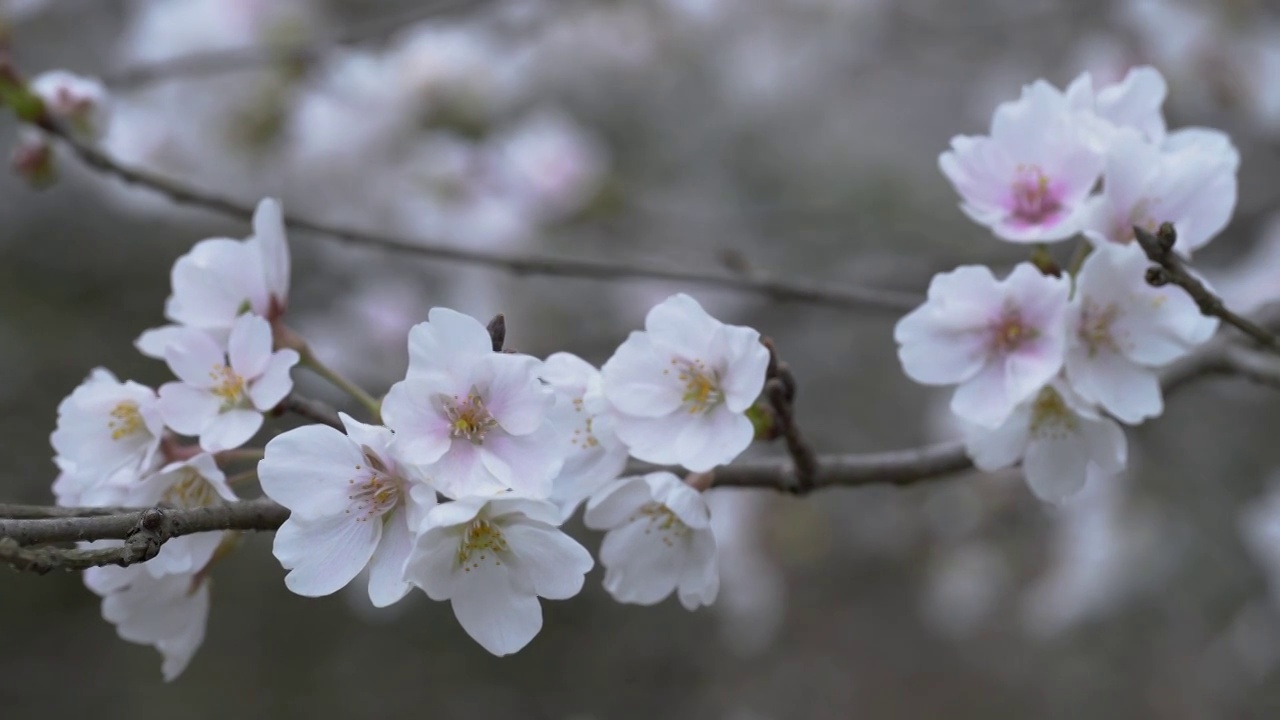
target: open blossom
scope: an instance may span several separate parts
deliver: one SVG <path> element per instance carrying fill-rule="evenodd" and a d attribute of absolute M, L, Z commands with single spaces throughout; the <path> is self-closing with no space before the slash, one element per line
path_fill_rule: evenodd
<path fill-rule="evenodd" d="M 1016 406 L 1030 399 L 1061 370 L 1065 347 L 1065 316 L 1071 281 L 1044 275 L 1027 262 L 1017 266 L 1006 279 L 998 281 L 985 266 L 965 266 L 933 277 L 925 303 L 900 320 L 893 333 L 906 375 L 925 385 L 958 385 L 950 406 L 955 414 L 971 422 L 993 428 L 1004 423 Z"/>
<path fill-rule="evenodd" d="M 963 198 L 961 209 L 975 221 L 990 228 L 998 237 L 1018 243 L 1063 240 L 1079 231 L 1078 211 L 1092 190 L 1102 170 L 1103 156 L 1092 118 L 1069 102 L 1063 93 L 1042 80 L 1024 87 L 1020 99 L 1001 104 L 994 113 L 990 136 L 957 136 L 951 140 L 951 149 L 939 157 L 940 168 Z"/>
<path fill-rule="evenodd" d="M 529 497 L 547 497 L 563 460 L 556 432 L 548 418 L 555 399 L 538 378 L 541 363 L 531 356 L 494 352 L 488 330 L 474 318 L 446 308 L 432 308 L 427 322 L 414 326 L 409 335 L 410 362 L 406 379 L 391 386 L 381 408 L 385 422 L 396 434 L 397 453 L 405 462 L 421 466 L 435 488 L 450 497 L 498 493 L 510 489 Z"/>
<path fill-rule="evenodd" d="M 167 383 L 160 388 L 159 410 L 166 424 L 178 433 L 199 437 L 202 449 L 214 452 L 238 447 L 250 439 L 263 423 L 262 413 L 276 407 L 292 389 L 290 370 L 299 360 L 298 352 L 288 349 L 272 352 L 272 331 L 267 321 L 260 317 L 246 314 L 239 317 L 231 328 L 225 348 L 201 330 L 186 329 L 165 350 L 166 362 L 180 381 Z"/>
<path fill-rule="evenodd" d="M 43 73 L 33 79 L 30 86 L 33 93 L 43 101 L 45 109 L 52 117 L 66 124 L 69 129 L 81 138 L 88 140 L 98 140 L 105 134 L 110 112 L 110 101 L 105 87 L 99 80 L 83 77 L 61 69 Z"/>
<path fill-rule="evenodd" d="M 1151 287 L 1143 278 L 1149 263 L 1137 244 L 1121 245 L 1108 244 L 1097 247 L 1081 268 L 1068 313 L 1067 352 L 1065 362 L 1066 376 L 1075 392 L 1087 402 L 1096 403 L 1125 423 L 1136 423 L 1159 414 L 1163 408 L 1157 369 L 1181 357 L 1210 338 L 1217 328 L 1218 319 L 1202 315 L 1194 301 L 1178 287 Z"/>
<path fill-rule="evenodd" d="M 456 617 L 466 632 L 489 652 L 499 656 L 517 652 L 541 630 L 542 616 L 538 597 L 564 600 L 577 594 L 594 562 L 587 550 L 557 528 L 560 511 L 551 502 L 516 498 L 486 498 L 468 497 L 438 505 L 429 511 L 404 571 L 408 580 L 425 591 L 432 600 L 450 600 Z"/>
<path fill-rule="evenodd" d="M 626 464 L 628 452 L 613 430 L 613 420 L 603 394 L 601 374 L 595 367 L 571 353 L 561 352 L 549 356 L 544 362 L 541 378 L 555 391 L 555 404 L 552 411 L 552 420 L 559 429 L 565 457 L 564 466 L 554 481 L 550 500 L 560 506 L 563 520 L 567 519 L 581 503 L 602 486 L 620 475 Z"/>
<path fill-rule="evenodd" d="M 1076 397 L 1061 381 L 1045 386 L 1030 400 L 1021 404 L 1002 425 L 993 429 L 970 423 L 966 426 L 964 441 L 968 452 L 978 469 L 989 472 L 1012 466 L 1020 460 L 1029 487 L 1040 498 L 1049 502 L 1061 502 L 1078 492 L 1085 484 L 1090 468 L 1104 476 L 1112 476 L 1124 469 L 1127 458 L 1127 444 L 1123 431 L 1116 422 L 1099 414 Z"/>
<path fill-rule="evenodd" d="M 645 318 L 645 331 L 633 331 L 602 368 L 604 396 L 615 409 L 615 431 L 634 457 L 653 463 L 675 463 L 695 471 L 705 471 L 735 459 L 754 439 L 754 429 L 746 414 L 763 389 L 769 357 L 757 331 L 747 327 L 727 325 L 712 317 L 690 295 L 676 294 L 651 309 Z"/>
<path fill-rule="evenodd" d="M 201 241 L 175 262 L 171 273 L 172 293 L 166 301 L 165 316 L 180 326 L 205 330 L 219 339 L 224 339 L 237 319 L 246 311 L 272 320 L 282 314 L 287 306 L 290 260 L 281 207 L 276 200 L 267 198 L 260 202 L 253 217 L 253 235 L 243 241 L 224 238 L 214 238 Z M 146 331 L 135 343 L 143 354 L 156 358 L 164 358 L 167 345 L 182 333 L 173 325 Z"/>
<path fill-rule="evenodd" d="M 399 464 L 390 451 L 392 435 L 387 428 L 360 423 L 340 413 L 346 434 L 325 425 L 310 425 L 289 431 L 268 442 L 264 458 L 257 467 L 264 494 L 291 510 L 290 517 L 279 530 L 274 540 L 274 555 L 289 572 L 284 583 L 296 594 L 314 597 L 328 595 L 347 585 L 367 566 L 369 570 L 368 594 L 374 606 L 385 607 L 401 599 L 411 587 L 403 578 L 403 567 L 413 544 L 413 529 L 421 520 L 420 514 L 436 503 L 435 492 L 417 477 L 413 468 Z"/>
<path fill-rule="evenodd" d="M 157 405 L 158 400 L 154 390 L 133 381 L 122 382 L 106 369 L 96 368 L 87 379 L 59 404 L 57 426 L 51 437 L 51 444 L 61 458 L 72 463 L 83 471 L 105 477 L 123 468 L 138 473 L 150 466 L 159 447 L 164 427 Z"/>
<path fill-rule="evenodd" d="M 584 515 L 585 524 L 592 529 L 607 531 L 598 556 L 606 569 L 604 587 L 619 602 L 649 605 L 657 603 L 676 591 L 682 604 L 689 610 L 714 602 L 719 588 L 716 542 L 711 530 L 709 509 L 702 495 L 669 472 L 655 472 L 644 476 L 617 479 L 591 498 Z"/>
<path fill-rule="evenodd" d="M 210 582 L 199 574 L 174 574 L 157 576 L 147 572 L 145 564 L 125 567 L 110 566 L 90 568 L 84 572 L 84 582 L 89 589 L 102 597 L 102 614 L 105 619 L 115 625 L 121 638 L 130 642 L 153 646 L 163 655 L 162 672 L 165 681 L 172 681 L 183 672 L 203 642 L 210 606 Z M 104 547 L 121 541 L 103 541 L 93 546 Z"/>
<path fill-rule="evenodd" d="M 1089 202 L 1084 221 L 1084 233 L 1094 243 L 1131 243 L 1136 225 L 1153 233 L 1163 222 L 1172 222 L 1177 232 L 1176 250 L 1185 256 L 1205 245 L 1227 225 L 1236 204 L 1239 156 L 1228 140 L 1198 130 L 1193 132 L 1181 131 L 1170 136 L 1171 149 L 1158 147 L 1129 131 L 1117 133 L 1107 157 L 1102 192 Z"/>

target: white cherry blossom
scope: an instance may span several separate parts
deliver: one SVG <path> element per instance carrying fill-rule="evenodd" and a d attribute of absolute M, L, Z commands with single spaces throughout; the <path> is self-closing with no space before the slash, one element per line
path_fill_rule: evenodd
<path fill-rule="evenodd" d="M 603 587 L 619 602 L 647 605 L 658 603 L 676 591 L 683 606 L 690 610 L 715 602 L 720 582 L 715 538 L 712 534 L 709 509 L 702 495 L 669 472 L 655 472 L 644 476 L 621 478 L 606 486 L 590 499 L 584 514 L 585 524 L 592 529 L 608 531 L 599 552 L 600 562 L 607 569 Z"/>
<path fill-rule="evenodd" d="M 409 335 L 410 362 L 406 379 L 392 386 L 382 404 L 382 414 L 387 426 L 396 432 L 397 453 L 405 462 L 421 466 L 435 488 L 449 497 L 491 494 L 510 489 L 529 497 L 548 497 L 563 461 L 560 441 L 549 417 L 555 398 L 538 378 L 542 363 L 531 356 L 494 352 L 486 327 L 471 317 L 446 308 L 432 308 L 428 321 L 412 328 Z"/>
<path fill-rule="evenodd" d="M 1036 496 L 1048 502 L 1062 502 L 1083 488 L 1091 468 L 1103 476 L 1112 476 L 1123 470 L 1127 459 L 1127 443 L 1122 429 L 1116 422 L 1099 414 L 1077 398 L 1064 383 L 1056 382 L 1042 388 L 1033 399 L 1021 404 L 1000 427 L 990 428 L 970 423 L 966 424 L 964 441 L 968 452 L 977 468 L 989 472 L 1010 467 L 1020 460 L 1027 483 Z"/>
<path fill-rule="evenodd" d="M 595 564 L 587 550 L 557 528 L 560 510 L 551 502 L 508 497 L 488 498 L 468 497 L 438 505 L 429 511 L 405 569 L 407 579 L 436 601 L 450 600 L 456 617 L 466 632 L 489 652 L 501 656 L 519 651 L 542 629 L 542 614 L 538 597 L 567 600 L 582 589 L 585 573 Z"/>
<path fill-rule="evenodd" d="M 199 437 L 202 449 L 214 452 L 238 447 L 250 439 L 263 423 L 262 413 L 276 407 L 292 389 L 290 370 L 299 360 L 298 353 L 290 349 L 272 352 L 272 331 L 268 322 L 260 316 L 246 314 L 239 317 L 231 328 L 225 348 L 201 330 L 188 330 L 166 347 L 165 359 L 179 381 L 167 383 L 160 388 L 159 410 L 166 424 L 178 433 Z"/>
<path fill-rule="evenodd" d="M 80 76 L 64 70 L 53 70 L 40 74 L 31 81 L 30 88 L 43 102 L 46 111 L 55 119 L 62 122 L 80 138 L 91 141 L 100 139 L 106 131 L 110 113 L 110 100 L 106 88 L 99 80 Z"/>
<path fill-rule="evenodd" d="M 178 325 L 205 330 L 219 340 L 224 339 L 237 319 L 244 313 L 252 313 L 272 320 L 285 312 L 288 302 L 290 259 L 280 203 L 269 198 L 260 201 L 253 218 L 253 235 L 243 240 L 212 238 L 201 241 L 175 262 L 171 273 L 172 293 L 166 301 L 165 316 Z M 165 359 L 165 349 L 176 336 L 172 325 L 143 332 L 135 344 L 144 355 Z"/>
<path fill-rule="evenodd" d="M 1085 213 L 1084 232 L 1093 243 L 1132 243 L 1135 224 L 1153 233 L 1163 222 L 1172 222 L 1177 232 L 1175 250 L 1186 256 L 1205 245 L 1228 224 L 1236 203 L 1238 154 L 1229 141 L 1206 133 L 1181 131 L 1170 136 L 1172 149 L 1161 149 L 1131 131 L 1118 132 L 1107 156 L 1102 192 L 1090 202 Z"/>
<path fill-rule="evenodd" d="M 705 471 L 735 459 L 754 439 L 754 427 L 745 414 L 761 393 L 770 356 L 757 331 L 747 327 L 727 325 L 709 315 L 694 298 L 678 293 L 652 308 L 646 316 L 644 331 L 633 331 L 601 369 L 605 399 L 615 408 L 615 431 L 634 457 L 648 462 L 680 464 L 694 471 Z"/>
<path fill-rule="evenodd" d="M 1082 266 L 1069 309 L 1065 372 L 1073 390 L 1087 402 L 1098 404 L 1125 423 L 1137 423 L 1161 413 L 1163 406 L 1157 370 L 1208 340 L 1217 329 L 1218 319 L 1202 315 L 1194 301 L 1178 286 L 1152 287 L 1143 278 L 1150 264 L 1137 244 L 1121 245 L 1107 244 L 1098 246 Z"/>
<path fill-rule="evenodd" d="M 162 674 L 166 681 L 173 681 L 184 671 L 204 640 L 210 604 L 210 582 L 199 574 L 171 574 L 158 577 L 146 571 L 144 564 L 125 567 L 112 566 L 91 568 L 84 572 L 84 582 L 89 589 L 102 597 L 103 618 L 115 625 L 121 638 L 134 643 L 153 646 L 163 655 Z M 93 546 L 107 547 L 120 541 L 103 541 Z"/>
<path fill-rule="evenodd" d="M 1104 158 L 1092 117 L 1069 102 L 1062 92 L 1042 80 L 1024 87 L 1020 99 L 1002 104 L 995 111 L 989 136 L 957 136 L 951 140 L 951 148 L 939 157 L 940 168 L 962 197 L 961 209 L 974 221 L 988 227 L 1001 239 L 1028 243 L 1066 239 L 1080 230 L 1078 213 L 1101 173 Z"/>
<path fill-rule="evenodd" d="M 1027 263 L 1016 266 L 1007 278 L 998 281 L 986 266 L 965 266 L 935 276 L 930 284 L 926 302 L 899 321 L 893 333 L 904 370 L 910 378 L 925 385 L 958 385 L 950 406 L 959 417 L 989 427 L 1001 426 L 1018 405 L 1030 399 L 1061 370 L 1065 348 L 1065 321 L 1070 281 L 1041 274 L 1035 267 Z"/>
<path fill-rule="evenodd" d="M 346 434 L 325 425 L 309 425 L 286 432 L 267 444 L 264 458 L 257 467 L 264 494 L 291 510 L 291 516 L 277 532 L 274 543 L 274 555 L 289 572 L 285 579 L 286 586 L 297 594 L 314 597 L 331 594 L 350 583 L 365 567 L 369 569 L 368 596 L 375 607 L 385 607 L 401 599 L 411 588 L 403 579 L 403 566 L 409 554 L 422 513 L 436 502 L 435 491 L 422 482 L 412 467 L 399 463 L 390 451 L 392 432 L 386 428 L 364 424 L 340 413 Z"/>
<path fill-rule="evenodd" d="M 563 520 L 567 519 L 579 505 L 604 484 L 616 478 L 623 472 L 629 452 L 618 438 L 613 427 L 614 422 L 603 394 L 601 374 L 595 367 L 573 354 L 561 351 L 550 356 L 544 362 L 541 378 L 554 389 L 556 398 L 551 417 L 559 430 L 565 456 L 564 467 L 554 481 L 550 500 L 560 506 Z"/>
<path fill-rule="evenodd" d="M 153 389 L 132 381 L 121 382 L 107 369 L 95 368 L 84 382 L 59 404 L 57 426 L 51 436 L 51 444 L 59 456 L 86 472 L 102 478 L 124 468 L 139 473 L 150 467 L 159 448 L 164 426 L 158 408 L 158 397 Z"/>

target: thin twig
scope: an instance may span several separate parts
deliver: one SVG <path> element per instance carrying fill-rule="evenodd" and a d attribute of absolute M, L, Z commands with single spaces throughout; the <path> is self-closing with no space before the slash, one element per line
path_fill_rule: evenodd
<path fill-rule="evenodd" d="M 793 302 L 900 314 L 915 308 L 923 299 L 912 293 L 852 286 L 792 282 L 686 270 L 682 268 L 575 258 L 562 258 L 455 247 L 439 241 L 396 237 L 329 225 L 294 216 L 285 216 L 285 224 L 291 229 L 325 236 L 351 245 L 419 256 L 437 261 L 486 267 L 519 276 L 533 275 L 611 281 L 655 280 L 698 285 L 735 292 L 759 295 L 781 302 Z M 39 123 L 40 128 L 61 140 L 86 166 L 129 184 L 150 189 L 179 204 L 201 208 L 251 223 L 254 207 L 118 161 L 103 152 L 76 139 L 59 124 L 45 117 Z"/>
<path fill-rule="evenodd" d="M 777 433 L 783 438 L 794 466 L 795 485 L 794 492 L 804 494 L 812 490 L 820 469 L 820 463 L 814 450 L 801 433 L 795 419 L 794 406 L 797 383 L 787 364 L 779 359 L 775 345 L 771 338 L 765 337 L 761 341 L 769 351 L 770 358 L 764 391 L 774 415 Z"/>
<path fill-rule="evenodd" d="M 1188 293 L 1204 315 L 1218 318 L 1243 332 L 1261 345 L 1275 352 L 1280 352 L 1280 338 L 1254 322 L 1228 309 L 1222 299 L 1211 291 L 1196 277 L 1186 269 L 1182 260 L 1173 250 L 1176 240 L 1176 230 L 1172 224 L 1166 222 L 1153 234 L 1139 226 L 1134 227 L 1135 237 L 1148 259 L 1156 265 L 1147 271 L 1146 281 L 1153 286 L 1176 285 Z"/>

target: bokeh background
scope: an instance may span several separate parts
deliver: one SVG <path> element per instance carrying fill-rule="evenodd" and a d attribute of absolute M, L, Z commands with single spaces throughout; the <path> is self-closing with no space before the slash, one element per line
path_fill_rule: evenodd
<path fill-rule="evenodd" d="M 296 215 L 480 249 L 664 262 L 693 268 L 921 291 L 932 274 L 971 261 L 1006 267 L 1024 256 L 966 220 L 935 162 L 953 134 L 983 134 L 994 106 L 1040 76 L 1062 87 L 1083 70 L 1108 83 L 1136 64 L 1154 63 L 1170 81 L 1169 126 L 1210 125 L 1229 131 L 1243 154 L 1236 220 L 1196 261 L 1239 308 L 1280 296 L 1280 236 L 1270 216 L 1280 205 L 1280 10 L 1267 1 L 972 0 L 6 0 L 15 58 L 26 74 L 62 67 L 108 80 L 114 109 L 104 149 L 121 159 L 249 203 L 274 194 Z M 1280 459 L 1280 401 L 1238 380 L 1207 380 L 1172 397 L 1164 416 L 1130 432 L 1132 471 L 1057 509 L 1035 502 L 1016 475 L 962 477 L 914 488 L 831 490 L 803 499 L 756 491 L 713 490 L 724 583 L 717 605 L 689 614 L 673 600 L 652 608 L 617 605 L 602 591 L 597 567 L 580 597 L 544 604 L 546 627 L 513 658 L 492 658 L 459 629 L 448 607 L 416 593 L 395 608 L 375 612 L 358 591 L 313 601 L 288 594 L 266 537 L 251 537 L 213 573 L 214 603 L 204 646 L 181 678 L 164 684 L 154 650 L 120 641 L 77 576 L 0 574 L 0 717 L 326 718 L 380 716 L 556 718 L 1275 718 L 1280 712 L 1280 584 L 1280 549 L 1250 541 Z M 689 290 L 719 316 L 772 335 L 800 381 L 799 421 L 820 451 L 878 451 L 952 437 L 943 395 L 908 382 L 892 354 L 892 315 L 806 306 L 665 283 L 545 279 L 426 262 L 294 233 L 293 323 L 332 364 L 380 393 L 405 369 L 405 330 L 442 304 L 482 317 L 505 312 L 510 346 L 539 355 L 565 349 L 601 363 L 658 299 Z M 247 227 L 93 176 L 65 157 L 57 185 L 37 192 L 12 172 L 0 179 L 0 499 L 48 503 L 55 406 L 96 365 L 153 386 L 168 380 L 164 365 L 139 356 L 131 341 L 161 321 L 170 263 L 201 237 L 247 235 Z M 307 393 L 342 404 L 326 387 L 302 378 Z M 21 131 L 6 116 L 0 143 L 14 144 Z M 599 539 L 574 522 L 570 530 L 593 550 Z"/>

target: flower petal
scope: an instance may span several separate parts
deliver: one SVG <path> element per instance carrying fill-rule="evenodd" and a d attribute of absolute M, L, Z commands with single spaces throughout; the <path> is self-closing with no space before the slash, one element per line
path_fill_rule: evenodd
<path fill-rule="evenodd" d="M 249 383 L 248 394 L 254 406 L 261 411 L 265 412 L 277 406 L 292 391 L 293 385 L 291 370 L 299 361 L 299 353 L 289 348 L 270 354 L 268 362 L 261 375 Z"/>
<path fill-rule="evenodd" d="M 370 600 L 375 607 L 384 607 L 394 604 L 404 597 L 413 586 L 405 580 L 405 566 L 414 545 L 414 536 L 410 529 L 407 511 L 403 503 L 382 518 L 383 529 L 380 541 L 369 562 L 369 580 L 368 589 Z"/>
<path fill-rule="evenodd" d="M 531 577 L 535 590 L 540 597 L 557 600 L 567 599 L 579 593 L 583 585 L 585 574 L 595 565 L 591 555 L 584 547 L 560 530 L 540 523 L 528 522 L 514 522 L 504 527 L 503 532 L 519 564 Z"/>
<path fill-rule="evenodd" d="M 508 568 L 490 563 L 483 563 L 458 579 L 452 601 L 454 613 L 464 630 L 484 648 L 495 655 L 502 656 L 516 652 L 529 643 L 542 627 L 541 607 L 536 597 L 515 592 Z"/>
<path fill-rule="evenodd" d="M 208 452 L 217 452 L 237 448 L 249 441 L 262 426 L 263 416 L 253 410 L 235 409 L 215 414 L 200 433 L 200 447 Z"/>
<path fill-rule="evenodd" d="M 285 579 L 286 586 L 294 593 L 310 597 L 329 595 L 347 585 L 369 562 L 379 542 L 382 532 L 382 523 L 364 521 L 349 515 L 342 515 L 311 520 L 289 519 L 278 529 L 273 546 L 273 554 L 289 572 Z"/>

